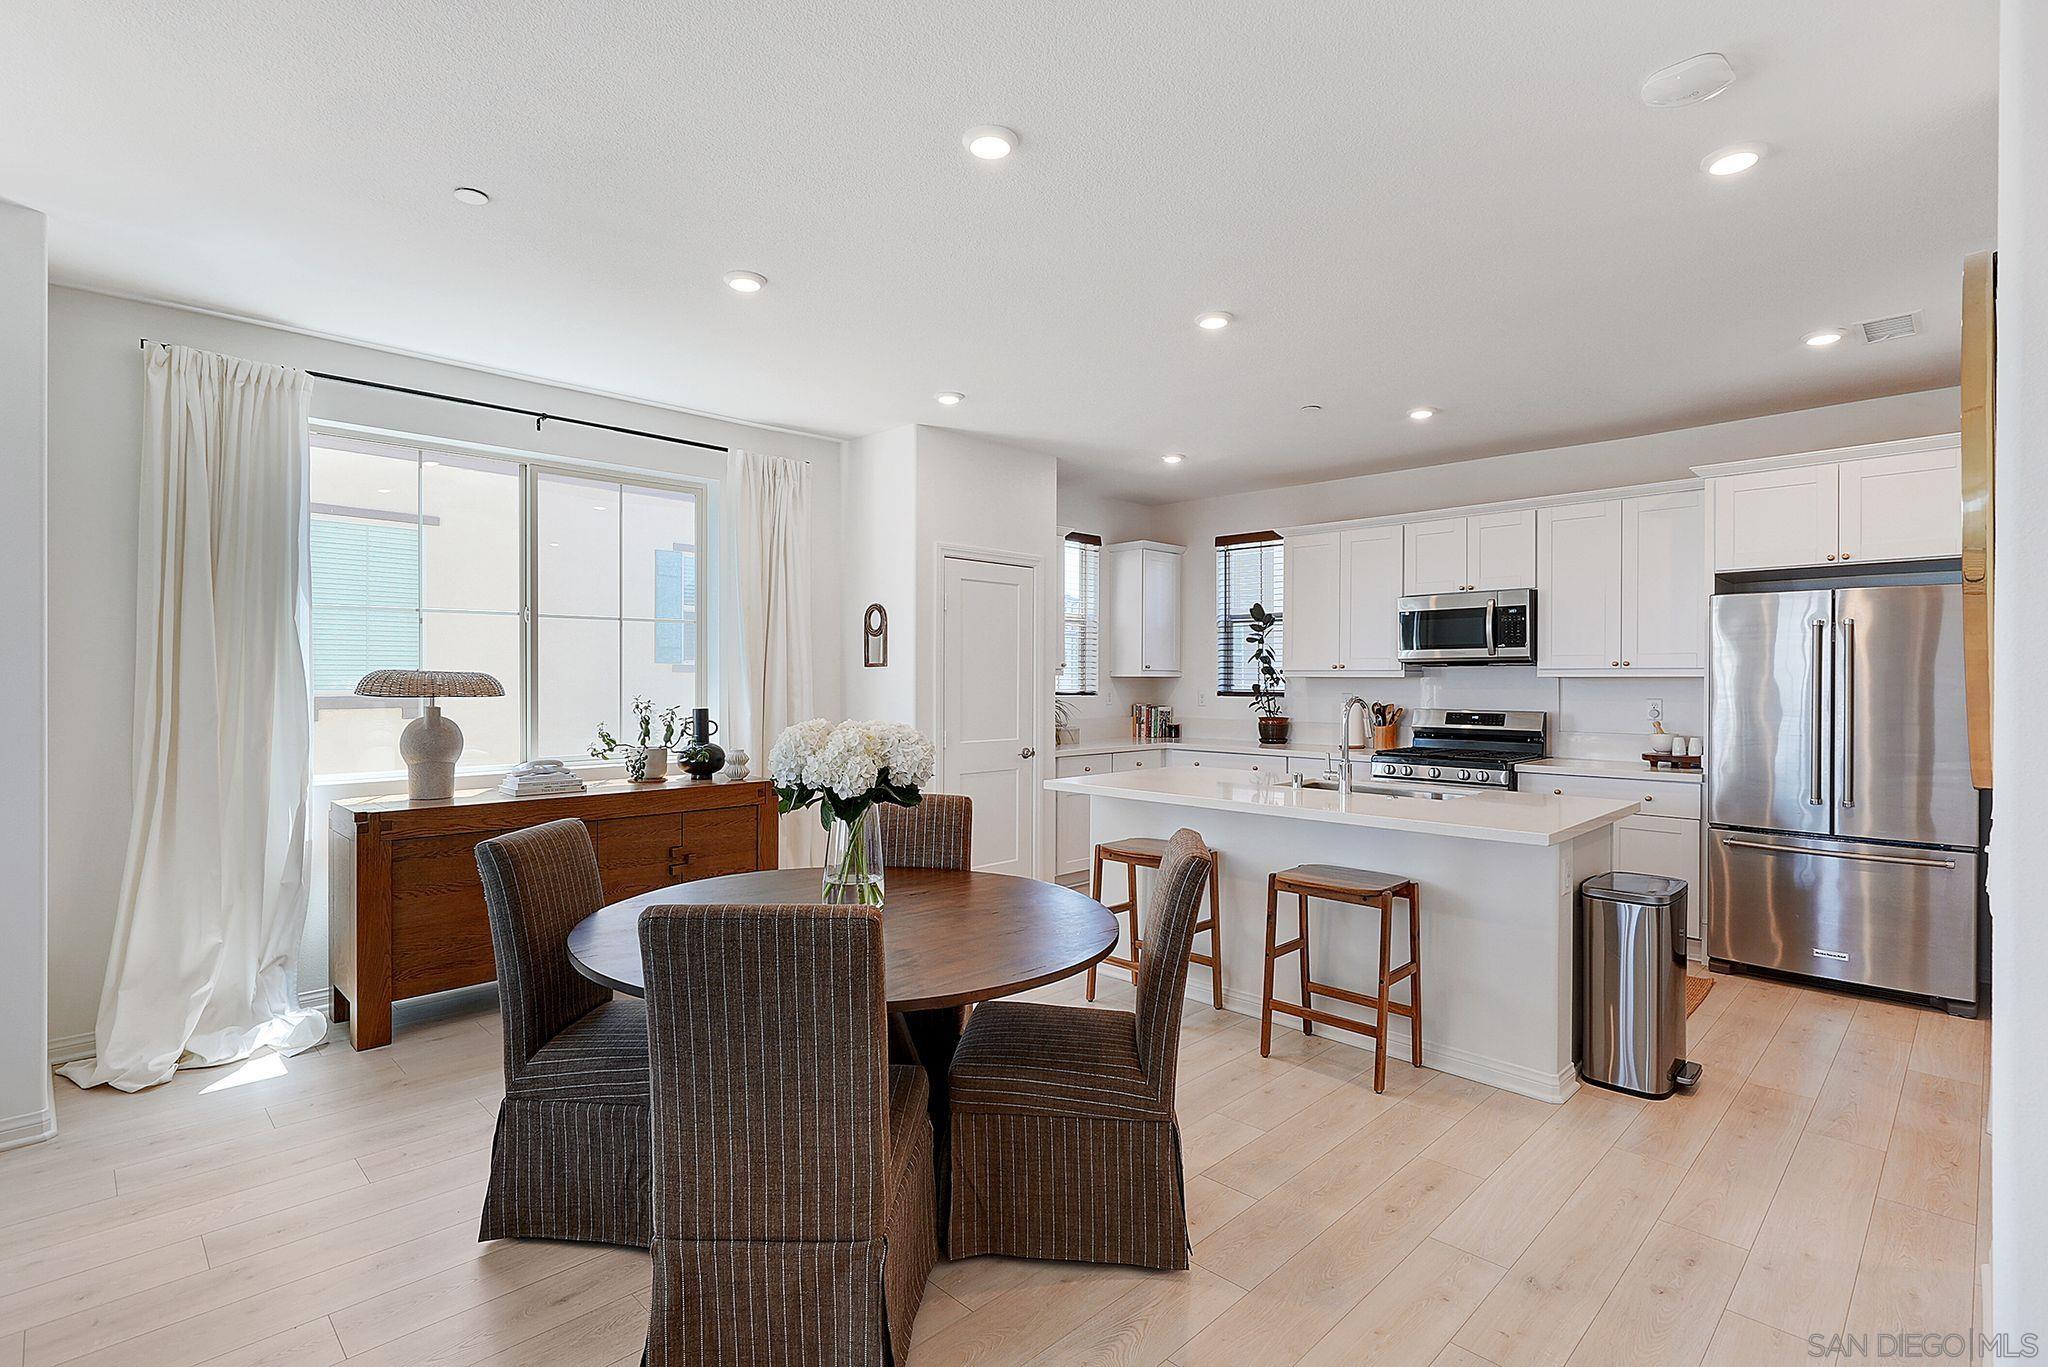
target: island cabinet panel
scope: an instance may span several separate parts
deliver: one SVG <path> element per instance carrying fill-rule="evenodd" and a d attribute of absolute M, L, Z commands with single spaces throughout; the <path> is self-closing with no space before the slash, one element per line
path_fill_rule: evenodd
<path fill-rule="evenodd" d="M 330 809 L 329 887 L 335 1018 L 348 1023 L 352 1042 L 359 1050 L 390 1043 L 392 1002 L 493 980 L 497 974 L 474 849 L 482 839 L 561 818 L 581 819 L 590 827 L 606 900 L 619 900 L 685 881 L 778 866 L 775 790 L 765 782 L 720 783 L 679 780 L 663 784 L 597 783 L 584 793 L 513 799 L 490 790 L 436 802 L 383 798 L 336 801 Z"/>

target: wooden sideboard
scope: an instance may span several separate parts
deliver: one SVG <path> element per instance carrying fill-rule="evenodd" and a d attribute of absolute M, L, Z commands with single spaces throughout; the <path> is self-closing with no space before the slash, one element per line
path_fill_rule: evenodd
<path fill-rule="evenodd" d="M 585 792 L 512 799 L 492 789 L 424 802 L 392 797 L 336 801 L 330 806 L 329 897 L 334 1020 L 347 1022 L 353 1047 L 365 1050 L 390 1043 L 393 1001 L 495 980 L 496 968 L 474 848 L 484 838 L 562 818 L 578 818 L 590 826 L 607 900 L 620 900 L 688 880 L 777 867 L 777 803 L 772 785 L 759 781 L 731 783 L 678 779 L 656 784 L 596 783 Z"/>

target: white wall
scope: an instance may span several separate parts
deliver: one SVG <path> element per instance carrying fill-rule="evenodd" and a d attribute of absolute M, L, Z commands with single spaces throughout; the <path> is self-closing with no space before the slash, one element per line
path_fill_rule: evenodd
<path fill-rule="evenodd" d="M 1214 689 L 1215 536 L 1360 517 L 1426 512 L 1471 504 L 1581 492 L 1690 477 L 1692 465 L 1953 431 L 1959 425 L 1959 391 L 1952 388 L 1625 439 L 1166 505 L 1152 510 L 1153 536 L 1188 547 L 1184 585 L 1184 673 L 1165 698 L 1188 733 L 1252 740 L 1257 728 L 1245 698 L 1218 698 Z M 1532 668 L 1438 669 L 1395 680 L 1302 679 L 1290 683 L 1287 709 L 1299 744 L 1335 745 L 1337 708 L 1352 691 L 1409 707 L 1486 706 L 1549 712 L 1555 750 L 1580 755 L 1624 754 L 1648 730 L 1647 703 L 1661 699 L 1667 732 L 1700 735 L 1705 727 L 1705 682 L 1694 679 L 1539 679 Z"/>
<path fill-rule="evenodd" d="M 828 715 L 839 710 L 839 672 L 831 667 L 845 636 L 838 571 L 840 442 L 736 424 L 190 311 L 62 288 L 50 290 L 49 465 L 50 580 L 49 727 L 59 759 L 49 783 L 51 944 L 49 1019 L 52 1052 L 75 1056 L 89 1048 L 110 936 L 128 814 L 136 600 L 135 534 L 142 439 L 140 338 L 189 345 L 255 359 L 563 414 L 811 461 L 813 503 L 816 705 Z M 530 418 L 321 381 L 313 397 L 315 418 L 627 470 L 722 483 L 724 454 L 554 423 L 537 432 Z M 323 840 L 317 840 L 313 898 L 301 966 L 301 991 L 318 991 L 328 983 Z M 738 613 L 726 612 L 716 645 L 719 664 L 734 660 Z M 713 538 L 717 542 L 722 500 L 714 493 Z M 755 773 L 762 772 L 766 746 L 756 743 Z"/>
<path fill-rule="evenodd" d="M 846 448 L 841 525 L 843 587 L 837 611 L 848 625 L 839 667 L 845 678 L 842 693 L 847 717 L 915 724 L 919 657 L 916 536 L 917 427 L 905 426 L 850 442 Z M 879 602 L 888 614 L 889 652 L 886 666 L 865 667 L 859 625 L 867 605 Z"/>
<path fill-rule="evenodd" d="M 7 755 L 7 778 L 0 795 L 0 1149 L 48 1137 L 54 1130 L 46 1040 L 47 875 L 44 798 L 47 775 L 45 554 L 47 257 L 43 214 L 0 200 L 0 488 L 0 683 L 0 753 Z"/>
<path fill-rule="evenodd" d="M 2048 792 L 2038 780 L 2039 708 L 2032 691 L 2048 673 L 2048 615 L 2037 592 L 2048 578 L 2048 338 L 2048 80 L 2048 11 L 2035 0 L 2005 0 L 2001 12 L 1996 535 L 1995 598 L 1994 765 L 1998 778 L 1989 871 L 1994 930 L 1990 1122 L 1992 1259 L 1990 1323 L 2000 1332 L 2048 1334 L 2048 1077 L 2039 1066 L 2042 1044 L 2048 1037 L 2048 920 L 2043 917 L 2037 857 L 2048 844 Z"/>

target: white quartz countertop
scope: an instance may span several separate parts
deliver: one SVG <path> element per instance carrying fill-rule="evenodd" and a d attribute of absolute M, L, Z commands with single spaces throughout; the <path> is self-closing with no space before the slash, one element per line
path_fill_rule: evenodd
<path fill-rule="evenodd" d="M 1184 767 L 1052 779 L 1045 786 L 1055 792 L 1445 836 L 1453 838 L 1539 846 L 1557 845 L 1621 820 L 1639 810 L 1639 804 L 1598 798 L 1517 792 L 1487 792 L 1451 789 L 1438 801 L 1416 785 L 1374 785 L 1348 795 L 1334 790 L 1295 787 L 1253 772 L 1207 767 Z"/>
<path fill-rule="evenodd" d="M 1059 757 L 1084 757 L 1093 755 L 1140 751 L 1176 751 L 1327 759 L 1333 748 L 1291 743 L 1269 747 L 1254 741 L 1238 741 L 1184 737 L 1177 740 L 1147 740 L 1127 739 L 1070 743 L 1056 746 L 1055 755 Z M 1353 759 L 1368 759 L 1371 751 L 1366 747 L 1353 747 Z"/>
<path fill-rule="evenodd" d="M 1679 770 L 1666 766 L 1653 768 L 1644 760 L 1603 760 L 1552 756 L 1543 759 L 1518 761 L 1517 770 L 1537 770 L 1556 775 L 1700 784 L 1704 774 L 1699 770 Z"/>

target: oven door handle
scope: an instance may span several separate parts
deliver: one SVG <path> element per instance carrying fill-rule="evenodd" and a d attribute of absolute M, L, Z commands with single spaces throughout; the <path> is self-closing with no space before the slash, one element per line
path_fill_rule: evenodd
<path fill-rule="evenodd" d="M 1497 600 L 1489 597 L 1485 612 L 1485 638 L 1487 655 L 1492 656 L 1497 654 L 1495 623 Z"/>
<path fill-rule="evenodd" d="M 1724 847 L 1748 849 L 1774 854 L 1797 854 L 1855 862 L 1862 862 L 1953 870 L 1957 866 L 1954 860 L 1929 859 L 1898 855 L 1860 853 L 1819 848 L 1785 846 L 1730 837 L 1723 840 Z"/>

